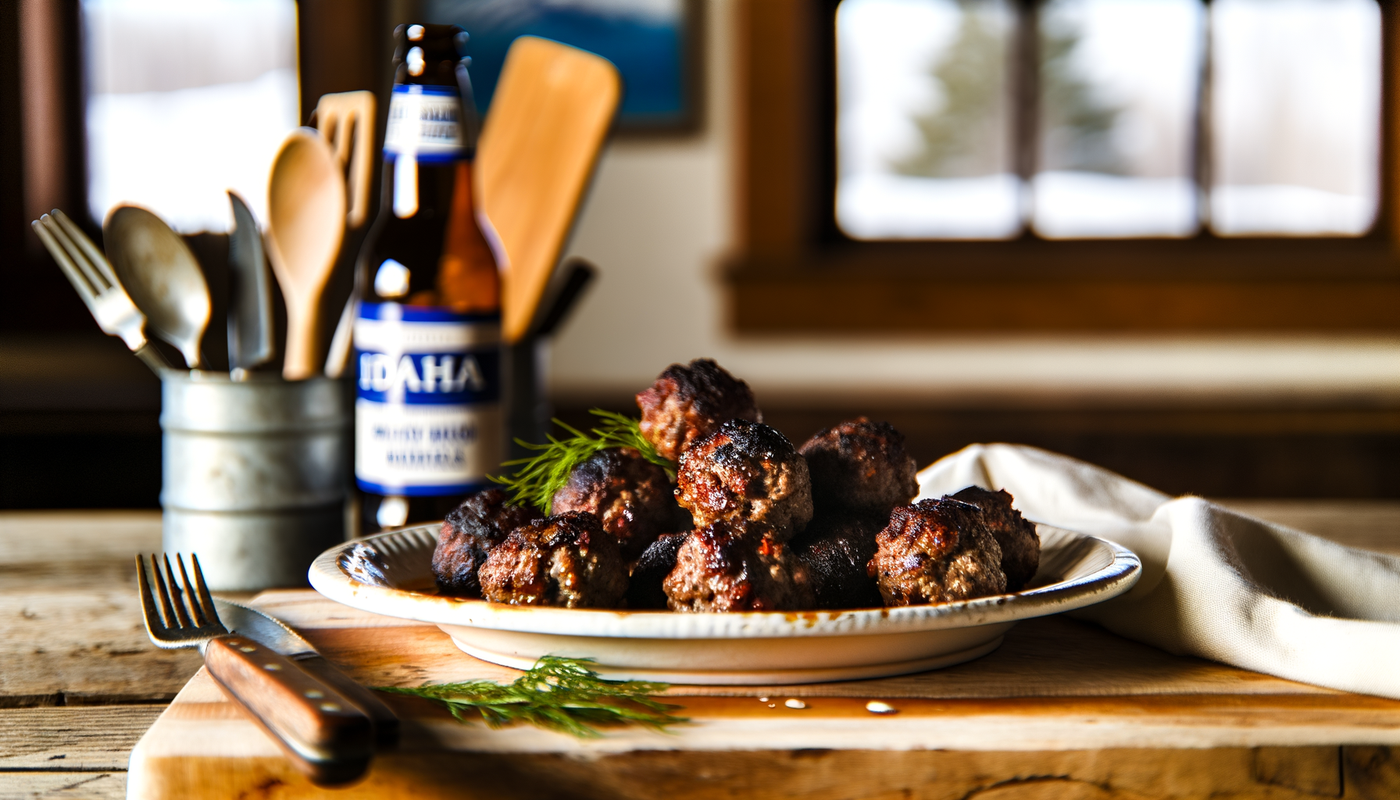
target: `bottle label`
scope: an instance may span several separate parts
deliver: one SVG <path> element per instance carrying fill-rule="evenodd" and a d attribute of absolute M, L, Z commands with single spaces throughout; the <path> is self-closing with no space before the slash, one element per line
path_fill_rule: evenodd
<path fill-rule="evenodd" d="M 461 100 L 458 90 L 452 87 L 398 84 L 393 87 L 385 136 L 384 151 L 385 157 L 409 157 L 421 163 L 444 163 L 466 158 L 467 154 L 461 128 Z"/>
<path fill-rule="evenodd" d="M 380 495 L 437 496 L 467 493 L 485 486 L 488 473 L 499 468 L 503 447 L 500 371 L 500 319 L 498 314 L 460 314 L 445 308 L 404 306 L 394 303 L 362 303 L 354 328 L 358 378 L 356 412 L 356 480 L 362 490 Z"/>

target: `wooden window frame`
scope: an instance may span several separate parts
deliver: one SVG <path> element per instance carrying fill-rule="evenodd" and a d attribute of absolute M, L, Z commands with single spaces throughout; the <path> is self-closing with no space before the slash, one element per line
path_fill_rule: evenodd
<path fill-rule="evenodd" d="M 1381 199 L 1374 231 L 1357 238 L 1286 238 L 1278 237 L 1046 241 L 1030 234 L 1002 242 L 863 242 L 846 238 L 834 225 L 835 113 L 834 0 L 741 0 L 737 8 L 738 172 L 738 249 L 724 271 L 731 325 L 740 335 L 989 332 L 1240 332 L 1392 333 L 1400 330 L 1400 125 L 1396 124 L 1400 108 L 1400 9 L 1383 0 Z"/>
<path fill-rule="evenodd" d="M 101 241 L 100 220 L 90 219 L 87 206 L 87 172 L 84 112 L 85 104 L 81 40 L 79 0 L 24 0 L 0 4 L 0 87 L 0 253 L 0 276 L 8 290 L 0 294 L 0 331 L 94 333 L 90 315 L 29 228 L 29 221 L 55 207 L 63 208 L 96 241 Z M 378 132 L 382 134 L 392 76 L 389 69 L 394 23 L 417 14 L 415 0 L 298 0 L 299 117 L 305 124 L 322 93 L 372 88 L 380 96 Z"/>

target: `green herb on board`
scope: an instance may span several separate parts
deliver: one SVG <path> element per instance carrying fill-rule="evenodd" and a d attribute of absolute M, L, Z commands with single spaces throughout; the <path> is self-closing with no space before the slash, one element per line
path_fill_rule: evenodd
<path fill-rule="evenodd" d="M 557 419 L 552 421 L 571 435 L 562 439 L 550 435 L 548 444 L 530 443 L 517 439 L 519 446 L 540 452 L 535 457 L 504 462 L 502 466 L 518 466 L 511 476 L 489 476 L 515 493 L 511 501 L 517 504 L 534 506 L 546 515 L 551 514 L 552 497 L 566 482 L 575 467 L 596 453 L 609 448 L 625 447 L 636 450 L 647 460 L 664 468 L 670 479 L 675 480 L 676 464 L 661 456 L 652 444 L 642 436 L 638 421 L 621 414 L 593 408 L 590 413 L 602 420 L 588 435 Z"/>
<path fill-rule="evenodd" d="M 456 719 L 465 723 L 475 711 L 492 729 L 521 722 L 583 738 L 600 737 L 598 726 L 639 725 L 658 730 L 689 720 L 669 713 L 682 707 L 657 701 L 652 696 L 667 689 L 669 684 L 643 681 L 615 681 L 603 679 L 587 667 L 593 660 L 543 656 L 528 672 L 506 685 L 484 680 L 416 687 L 378 687 L 379 691 L 426 698 L 446 706 Z"/>

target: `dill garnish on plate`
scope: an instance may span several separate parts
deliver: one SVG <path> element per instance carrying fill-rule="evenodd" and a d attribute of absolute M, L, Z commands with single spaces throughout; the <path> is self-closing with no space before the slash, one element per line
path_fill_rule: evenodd
<path fill-rule="evenodd" d="M 550 435 L 548 444 L 531 443 L 516 439 L 516 443 L 528 449 L 541 452 L 534 457 L 503 462 L 502 467 L 518 466 L 510 476 L 489 476 L 492 480 L 505 486 L 514 493 L 512 500 L 515 504 L 534 506 L 547 515 L 551 514 L 552 497 L 566 482 L 575 467 L 596 453 L 611 448 L 629 448 L 637 451 L 648 461 L 664 468 L 669 478 L 675 480 L 676 464 L 660 455 L 654 446 L 642 436 L 638 421 L 621 414 L 593 408 L 589 413 L 600 418 L 601 422 L 591 430 L 591 436 L 557 419 L 552 421 L 571 435 L 561 439 Z"/>
<path fill-rule="evenodd" d="M 594 738 L 601 735 L 597 726 L 638 725 L 658 730 L 689 720 L 669 713 L 682 707 L 657 701 L 651 696 L 669 689 L 669 684 L 644 681 L 616 681 L 603 679 L 587 667 L 593 660 L 547 656 L 540 657 L 533 667 L 508 685 L 483 680 L 415 687 L 378 687 L 379 691 L 425 698 L 444 705 L 459 721 L 468 722 L 468 717 L 474 710 L 492 729 L 521 722 L 583 738 Z"/>

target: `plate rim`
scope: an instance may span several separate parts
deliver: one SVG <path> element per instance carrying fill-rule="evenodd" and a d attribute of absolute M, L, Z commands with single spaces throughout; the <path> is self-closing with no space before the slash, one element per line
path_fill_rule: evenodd
<path fill-rule="evenodd" d="M 1074 610 L 1114 598 L 1130 590 L 1141 576 L 1142 564 L 1136 553 L 1114 542 L 1045 523 L 1036 524 L 1107 548 L 1112 557 L 1108 565 L 1088 575 L 1023 591 L 947 603 L 876 608 L 771 612 L 715 612 L 685 613 L 660 610 L 584 609 L 498 604 L 474 598 L 457 598 L 369 584 L 355 580 L 340 567 L 340 557 L 354 545 L 425 534 L 435 539 L 440 522 L 416 525 L 346 541 L 322 552 L 308 569 L 308 580 L 316 591 L 331 600 L 362 611 L 429 624 L 485 628 L 522 633 L 628 639 L 735 639 L 874 635 L 957 628 L 1017 621 Z"/>

